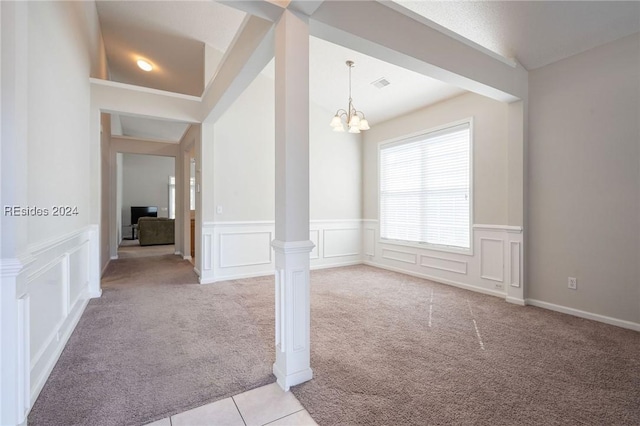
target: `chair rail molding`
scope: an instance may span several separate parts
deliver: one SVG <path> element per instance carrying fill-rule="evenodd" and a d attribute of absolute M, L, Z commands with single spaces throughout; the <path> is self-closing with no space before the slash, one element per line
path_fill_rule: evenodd
<path fill-rule="evenodd" d="M 2 280 L 0 291 L 0 313 L 2 321 L 2 346 L 0 392 L 1 401 L 0 412 L 0 424 L 23 424 L 91 297 L 100 297 L 100 284 L 98 225 L 90 225 L 47 241 L 29 245 L 25 254 L 18 259 L 2 259 L 0 265 Z"/>

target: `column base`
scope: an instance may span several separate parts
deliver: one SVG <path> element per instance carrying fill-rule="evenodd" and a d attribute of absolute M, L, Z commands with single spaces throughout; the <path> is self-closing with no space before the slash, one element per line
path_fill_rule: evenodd
<path fill-rule="evenodd" d="M 273 374 L 276 376 L 278 385 L 285 391 L 289 391 L 291 386 L 294 386 L 303 383 L 312 379 L 313 375 L 312 369 L 310 368 L 287 375 L 280 371 L 275 363 L 273 365 Z"/>

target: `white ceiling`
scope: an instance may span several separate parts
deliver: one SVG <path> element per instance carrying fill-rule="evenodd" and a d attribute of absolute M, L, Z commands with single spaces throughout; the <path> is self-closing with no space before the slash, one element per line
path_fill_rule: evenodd
<path fill-rule="evenodd" d="M 458 95 L 464 93 L 465 90 L 422 75 L 315 37 L 310 37 L 310 58 L 309 95 L 312 102 L 333 113 L 340 109 L 347 110 L 349 95 L 349 70 L 345 61 L 350 60 L 355 62 L 352 72 L 352 96 L 354 107 L 364 113 L 369 123 L 373 125 Z M 262 73 L 274 80 L 275 74 L 274 59 L 265 68 Z M 371 84 L 382 77 L 391 83 L 380 89 Z M 327 123 L 332 119 L 328 116 Z"/>
<path fill-rule="evenodd" d="M 352 96 L 355 107 L 365 113 L 369 123 L 373 125 L 465 92 L 459 88 L 371 57 L 366 55 L 315 37 L 310 37 L 310 97 L 313 102 L 333 113 L 341 108 L 346 110 L 348 106 L 349 72 L 345 61 L 353 60 L 356 64 L 352 70 Z M 370 84 L 381 78 L 388 80 L 391 84 L 380 89 Z"/>
<path fill-rule="evenodd" d="M 204 60 L 205 44 L 220 52 L 225 52 L 239 29 L 246 14 L 233 8 L 211 1 L 96 1 L 109 66 L 110 76 L 112 80 L 186 94 L 200 96 L 204 89 Z M 154 64 L 157 69 L 150 73 L 140 70 L 135 63 L 138 57 L 144 57 Z"/>
<path fill-rule="evenodd" d="M 173 143 L 178 143 L 188 128 L 189 124 L 180 122 L 168 121 L 135 116 L 119 115 L 116 118 L 112 117 L 112 123 L 116 123 L 119 119 L 120 129 L 115 129 L 116 126 L 112 126 L 112 132 L 116 135 L 157 141 Z"/>
<path fill-rule="evenodd" d="M 246 14 L 230 7 L 211 1 L 98 1 L 98 8 L 112 80 L 199 96 L 203 91 L 205 61 L 210 76 L 240 28 Z M 640 2 L 598 2 L 498 1 L 494 2 L 458 1 L 414 1 L 396 0 L 410 15 L 416 13 L 505 57 L 514 57 L 528 69 L 537 68 L 640 30 Z M 354 60 L 352 96 L 355 106 L 364 112 L 372 125 L 460 94 L 463 90 L 320 39 L 312 37 L 310 41 L 310 97 L 312 101 L 331 112 L 348 106 L 348 70 L 345 60 Z M 123 135 L 171 141 L 178 140 L 187 125 L 183 123 L 169 123 L 137 117 L 122 117 Z M 159 67 L 160 73 L 144 73 L 135 66 L 132 55 L 145 56 Z M 380 90 L 370 84 L 383 77 L 392 83 Z M 262 72 L 273 78 L 273 61 Z"/>
<path fill-rule="evenodd" d="M 395 0 L 393 1 L 456 33 L 507 58 L 515 58 L 529 71 L 640 31 L 640 2 L 636 1 L 451 1 L 423 1 Z"/>

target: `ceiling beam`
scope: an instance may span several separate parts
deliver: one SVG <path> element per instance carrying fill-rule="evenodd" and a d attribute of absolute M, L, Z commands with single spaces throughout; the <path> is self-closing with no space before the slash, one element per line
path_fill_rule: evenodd
<path fill-rule="evenodd" d="M 116 82 L 91 78 L 91 105 L 104 112 L 119 113 L 191 123 L 196 123 L 200 121 L 201 103 L 198 97 L 174 93 Z"/>
<path fill-rule="evenodd" d="M 287 7 L 290 10 L 298 12 L 308 16 L 311 16 L 322 4 L 326 0 L 292 0 Z"/>
<path fill-rule="evenodd" d="M 410 17 L 380 2 L 374 1 L 324 1 L 312 16 L 310 24 L 311 34 L 321 38 L 393 64 L 504 102 L 510 102 L 527 97 L 528 83 L 527 71 L 517 64 L 513 65 L 485 53 L 437 29 L 436 24 L 429 26 L 416 16 Z"/>
<path fill-rule="evenodd" d="M 284 5 L 282 2 L 263 0 L 218 0 L 217 2 L 234 8 L 243 11 L 252 16 L 258 17 L 267 20 L 271 22 L 275 22 L 279 19 L 286 7 L 286 2 Z"/>
<path fill-rule="evenodd" d="M 264 19 L 249 15 L 245 21 L 239 33 L 225 55 L 218 71 L 206 89 L 203 95 L 201 117 L 203 122 L 215 122 L 259 74 L 273 57 L 274 53 L 274 34 L 273 23 Z"/>

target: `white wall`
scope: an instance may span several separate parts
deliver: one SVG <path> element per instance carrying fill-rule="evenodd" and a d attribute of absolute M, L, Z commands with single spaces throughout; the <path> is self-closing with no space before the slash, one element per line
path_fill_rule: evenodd
<path fill-rule="evenodd" d="M 73 231 L 89 224 L 89 143 L 89 108 L 90 92 L 88 80 L 91 69 L 91 58 L 83 40 L 85 36 L 76 19 L 76 7 L 71 5 L 61 5 L 45 2 L 29 4 L 29 40 L 28 53 L 29 64 L 47 64 L 47 66 L 28 66 L 29 83 L 28 115 L 29 119 L 28 180 L 28 201 L 33 205 L 44 208 L 62 205 L 77 207 L 78 216 L 29 218 L 28 240 L 31 244 Z"/>
<path fill-rule="evenodd" d="M 340 133 L 333 132 L 332 128 L 328 124 L 333 116 L 334 112 L 327 111 L 312 103 L 310 107 L 310 216 L 311 220 L 329 220 L 362 219 L 362 136 L 350 134 L 346 132 Z"/>
<path fill-rule="evenodd" d="M 158 206 L 158 217 L 168 217 L 168 190 L 169 176 L 175 176 L 175 158 L 150 155 L 131 154 L 127 153 L 123 155 L 122 223 L 126 226 L 131 224 L 130 206 Z"/>
<path fill-rule="evenodd" d="M 214 154 L 213 158 L 214 178 L 214 205 L 223 207 L 222 213 L 215 213 L 215 221 L 274 220 L 274 131 L 274 89 L 273 80 L 260 75 L 215 124 L 214 129 Z"/>
<path fill-rule="evenodd" d="M 507 133 L 508 129 L 507 116 L 508 109 L 506 104 L 472 93 L 467 93 L 375 126 L 364 134 L 364 219 L 378 219 L 378 170 L 377 161 L 378 143 L 464 119 L 473 116 L 473 171 L 474 223 L 483 224 L 506 225 L 508 200 L 507 183 Z"/>
<path fill-rule="evenodd" d="M 103 113 L 101 116 L 101 126 L 100 143 L 101 161 L 100 165 L 101 179 L 100 202 L 102 206 L 108 206 L 110 198 L 110 174 L 111 170 L 109 166 L 109 156 L 111 140 L 111 115 Z M 100 270 L 104 271 L 110 260 L 110 239 L 111 225 L 109 219 L 109 208 L 102 208 L 100 212 Z"/>
<path fill-rule="evenodd" d="M 270 243 L 274 236 L 275 165 L 274 80 L 260 74 L 247 89 L 214 125 L 214 171 L 214 221 L 203 220 L 201 279 L 206 282 L 243 276 L 271 274 L 275 268 Z M 360 263 L 362 258 L 361 246 L 362 154 L 361 139 L 359 135 L 332 132 L 328 124 L 334 114 L 311 103 L 310 108 L 310 206 L 311 228 L 310 238 L 317 246 L 312 255 L 312 268 Z M 222 207 L 222 213 L 217 213 L 217 206 Z"/>
<path fill-rule="evenodd" d="M 530 125 L 528 151 L 528 206 L 528 298 L 572 309 L 640 324 L 640 39 L 640 35 L 636 34 L 530 72 Z M 578 279 L 577 291 L 568 290 L 567 283 L 569 275 Z"/>
<path fill-rule="evenodd" d="M 99 114 L 90 116 L 90 93 L 89 76 L 104 77 L 106 72 L 95 3 L 75 2 L 2 2 L 2 89 L 3 154 L 8 144 L 21 147 L 22 151 L 14 149 L 10 158 L 3 158 L 2 181 L 22 188 L 20 205 L 48 209 L 48 216 L 19 218 L 21 234 L 26 235 L 25 240 L 13 240 L 3 233 L 2 285 L 0 291 L 1 354 L 0 361 L 0 424 L 18 424 L 23 422 L 51 371 L 90 298 L 99 296 L 100 247 L 99 210 L 101 199 L 101 181 Z M 70 216 L 53 216 L 53 206 L 71 206 Z M 21 260 L 11 262 L 16 267 L 6 270 L 7 253 Z M 2 203 L 12 204 L 12 200 L 3 190 Z M 6 87 L 12 87 L 11 99 L 5 103 Z M 5 244 L 14 246 L 14 253 L 4 252 Z M 23 174 L 19 183 L 15 180 L 18 170 Z M 4 127 L 15 128 L 7 136 Z M 6 168 L 5 160 L 11 161 L 11 168 Z"/>
<path fill-rule="evenodd" d="M 274 81 L 260 74 L 257 78 L 215 125 L 215 145 L 214 158 L 215 180 L 215 206 L 222 206 L 223 212 L 215 215 L 215 221 L 274 220 L 275 159 L 274 154 Z M 311 103 L 310 110 L 310 215 L 312 220 L 361 219 L 361 144 L 359 135 L 333 132 L 328 124 L 332 117 L 332 112 L 326 111 Z M 245 123 L 247 119 L 251 120 L 250 124 Z"/>

